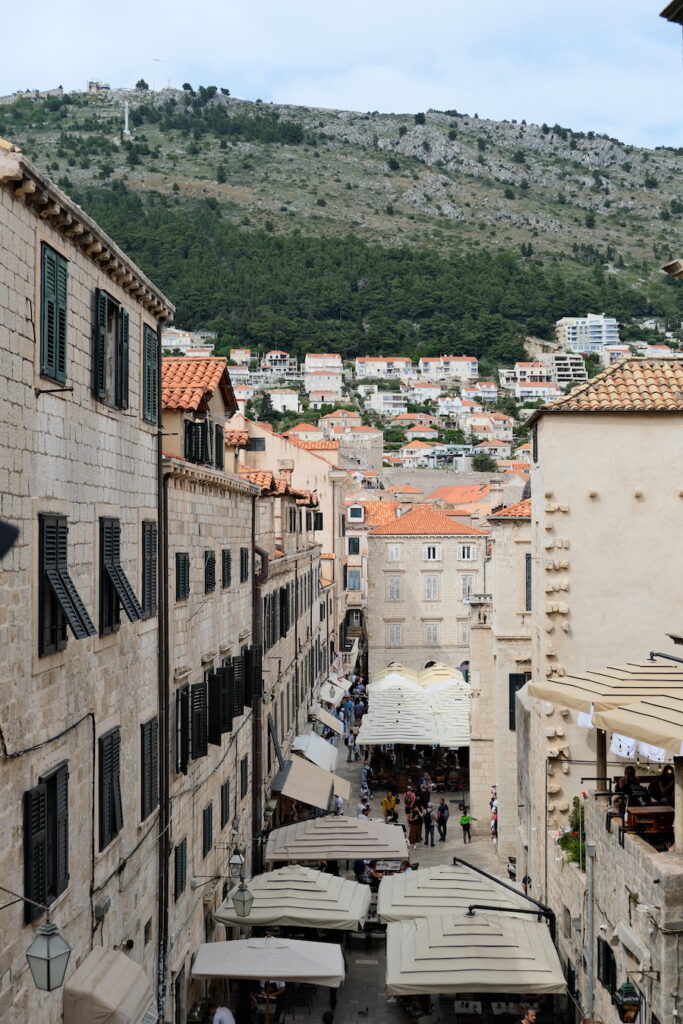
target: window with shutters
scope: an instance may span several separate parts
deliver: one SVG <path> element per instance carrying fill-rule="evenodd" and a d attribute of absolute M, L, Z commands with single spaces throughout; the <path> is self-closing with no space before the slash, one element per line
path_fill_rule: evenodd
<path fill-rule="evenodd" d="M 176 748 L 176 771 L 187 775 L 189 762 L 190 744 L 190 687 L 186 685 L 176 690 L 176 719 L 175 726 Z"/>
<path fill-rule="evenodd" d="M 184 456 L 187 461 L 195 464 L 210 465 L 212 460 L 212 433 L 210 421 L 206 420 L 197 422 L 185 419 L 184 426 Z"/>
<path fill-rule="evenodd" d="M 348 555 L 356 555 L 360 553 L 360 538 L 356 537 L 348 537 Z"/>
<path fill-rule="evenodd" d="M 423 546 L 423 561 L 442 561 L 442 546 L 439 544 L 428 544 Z"/>
<path fill-rule="evenodd" d="M 438 601 L 440 598 L 440 577 L 437 575 L 423 575 L 423 601 Z"/>
<path fill-rule="evenodd" d="M 216 424 L 214 428 L 214 464 L 217 469 L 222 470 L 224 469 L 224 455 L 225 451 L 224 430 L 222 425 Z"/>
<path fill-rule="evenodd" d="M 361 570 L 356 568 L 348 568 L 346 575 L 346 589 L 353 591 L 359 591 L 361 588 Z"/>
<path fill-rule="evenodd" d="M 539 460 L 538 441 L 538 427 L 536 423 L 532 428 L 531 433 L 532 457 L 532 461 L 535 465 Z"/>
<path fill-rule="evenodd" d="M 41 312 L 40 335 L 40 375 L 60 383 L 66 382 L 67 309 L 68 287 L 68 263 L 64 257 L 46 244 L 41 243 Z"/>
<path fill-rule="evenodd" d="M 530 611 L 532 608 L 532 555 L 529 553 L 525 553 L 525 604 L 524 606 L 526 611 Z"/>
<path fill-rule="evenodd" d="M 465 603 L 469 603 L 473 591 L 475 578 L 473 575 L 461 575 L 460 578 L 461 600 Z"/>
<path fill-rule="evenodd" d="M 222 582 L 222 588 L 226 589 L 230 588 L 232 581 L 232 554 L 230 549 L 222 549 L 221 556 Z"/>
<path fill-rule="evenodd" d="M 38 651 L 40 657 L 65 649 L 67 642 L 67 624 L 77 639 L 96 634 L 96 630 L 70 576 L 68 569 L 68 523 L 66 517 L 41 513 L 39 517 L 39 628 Z"/>
<path fill-rule="evenodd" d="M 391 562 L 401 562 L 401 546 L 397 544 L 389 544 L 387 547 L 387 560 Z"/>
<path fill-rule="evenodd" d="M 99 850 L 105 849 L 122 829 L 123 823 L 120 777 L 120 730 L 116 728 L 103 736 L 98 740 L 99 758 Z"/>
<path fill-rule="evenodd" d="M 469 623 L 465 622 L 460 622 L 458 627 L 459 637 L 459 644 L 465 646 L 469 645 L 470 641 L 470 627 Z"/>
<path fill-rule="evenodd" d="M 288 587 L 280 587 L 279 592 L 280 615 L 279 634 L 282 638 L 286 637 L 290 627 L 290 607 L 289 596 L 290 592 Z"/>
<path fill-rule="evenodd" d="M 424 625 L 424 642 L 425 646 L 438 646 L 439 642 L 439 623 L 432 623 L 426 622 Z"/>
<path fill-rule="evenodd" d="M 387 601 L 401 601 L 402 583 L 402 579 L 400 575 L 395 575 L 391 574 L 386 576 L 386 585 Z"/>
<path fill-rule="evenodd" d="M 233 680 L 232 685 L 232 710 L 233 718 L 242 716 L 244 712 L 245 700 L 245 666 L 244 657 L 240 655 L 233 658 L 232 663 Z"/>
<path fill-rule="evenodd" d="M 121 565 L 120 556 L 120 521 L 116 519 L 102 518 L 100 522 L 100 635 L 106 635 L 119 629 L 120 621 L 120 606 L 123 606 L 129 621 L 134 622 L 144 618 L 144 612 Z"/>
<path fill-rule="evenodd" d="M 211 593 L 215 590 L 216 584 L 216 565 L 215 552 L 212 550 L 205 550 L 204 555 L 204 590 L 205 594 Z"/>
<path fill-rule="evenodd" d="M 314 531 L 317 532 L 323 530 L 324 526 L 324 515 L 322 511 L 316 511 L 314 514 Z"/>
<path fill-rule="evenodd" d="M 599 937 L 597 941 L 597 980 L 612 994 L 616 991 L 617 985 L 617 973 L 615 953 L 608 941 Z"/>
<path fill-rule="evenodd" d="M 249 759 L 247 754 L 240 760 L 240 795 L 242 800 L 247 795 L 249 787 Z"/>
<path fill-rule="evenodd" d="M 346 534 L 346 524 L 345 517 L 343 513 L 341 513 L 339 519 L 339 536 L 343 538 Z"/>
<path fill-rule="evenodd" d="M 157 332 L 148 325 L 144 325 L 143 332 L 143 419 L 151 424 L 158 425 L 158 391 L 159 387 L 158 340 Z"/>
<path fill-rule="evenodd" d="M 387 647 L 400 647 L 402 644 L 402 623 L 388 623 L 386 629 Z"/>
<path fill-rule="evenodd" d="M 240 583 L 248 582 L 249 578 L 249 549 L 243 546 L 240 550 Z"/>
<path fill-rule="evenodd" d="M 177 901 L 185 890 L 186 886 L 187 858 L 187 839 L 183 837 L 183 840 L 175 846 L 174 853 L 174 901 Z"/>
<path fill-rule="evenodd" d="M 141 820 L 145 820 L 157 806 L 159 801 L 158 794 L 158 719 L 156 717 L 141 725 Z"/>
<path fill-rule="evenodd" d="M 40 779 L 38 785 L 24 794 L 24 892 L 27 897 L 44 905 L 49 905 L 68 887 L 68 769 L 66 764 L 62 764 L 51 773 Z M 25 922 L 29 923 L 43 915 L 41 909 L 25 902 L 24 909 Z"/>
<path fill-rule="evenodd" d="M 508 706 L 509 704 L 509 729 L 514 732 L 516 728 L 516 694 L 525 684 L 530 676 L 526 673 L 510 673 L 508 677 L 509 681 Z"/>
<path fill-rule="evenodd" d="M 477 550 L 475 545 L 471 544 L 462 544 L 458 546 L 458 552 L 457 556 L 459 560 L 472 561 L 477 559 Z"/>
<path fill-rule="evenodd" d="M 229 781 L 225 781 L 221 786 L 220 793 L 220 827 L 222 831 L 225 828 L 230 819 L 230 785 Z"/>
<path fill-rule="evenodd" d="M 213 804 L 211 803 L 203 810 L 202 817 L 202 855 L 205 859 L 213 846 Z"/>
<path fill-rule="evenodd" d="M 191 745 L 191 759 L 195 760 L 207 755 L 208 749 L 208 704 L 207 685 L 206 680 L 190 686 L 190 723 Z"/>
<path fill-rule="evenodd" d="M 188 599 L 190 591 L 190 558 L 189 553 L 183 552 L 177 552 L 175 556 L 176 586 L 176 601 L 181 601 Z"/>
<path fill-rule="evenodd" d="M 157 600 L 158 582 L 157 567 L 158 545 L 158 534 L 156 521 L 143 521 L 142 526 L 142 600 L 143 618 L 147 619 L 157 614 Z"/>
<path fill-rule="evenodd" d="M 92 358 L 92 390 L 95 397 L 113 407 L 123 409 L 128 409 L 129 367 L 129 315 L 115 299 L 102 289 L 96 289 L 94 295 L 93 351 Z"/>

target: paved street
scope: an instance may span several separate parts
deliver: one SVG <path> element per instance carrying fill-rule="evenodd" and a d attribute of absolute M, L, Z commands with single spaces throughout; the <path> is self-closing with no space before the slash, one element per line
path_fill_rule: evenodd
<path fill-rule="evenodd" d="M 357 1021 L 372 1024 L 405 1024 L 407 1019 L 398 1002 L 390 1002 L 384 989 L 385 973 L 385 942 L 383 938 L 374 937 L 370 950 L 366 949 L 364 938 L 352 939 L 345 951 L 347 962 L 346 981 L 339 991 L 334 1024 L 352 1024 Z M 474 835 L 471 844 L 463 845 L 461 829 L 457 823 L 459 817 L 458 804 L 463 794 L 445 793 L 451 812 L 447 840 L 442 843 L 436 841 L 434 848 L 421 845 L 411 852 L 411 862 L 423 866 L 452 863 L 452 856 L 459 854 L 475 866 L 506 878 L 505 866 L 498 861 L 494 846 L 488 834 L 488 821 L 479 822 L 480 835 Z M 360 783 L 360 762 L 346 763 L 346 748 L 340 745 L 338 774 L 350 781 L 353 786 L 348 814 L 355 815 Z M 452 996 L 434 999 L 434 1015 L 419 1019 L 426 1024 L 454 1021 Z M 310 1020 L 319 1024 L 324 1011 L 330 1008 L 328 991 L 321 989 L 316 1004 L 307 1018 L 306 1009 L 296 1008 L 296 1020 Z M 371 803 L 371 817 L 381 817 L 380 803 L 385 792 L 377 791 Z M 400 822 L 404 822 L 405 816 L 401 807 Z M 285 1019 L 288 1024 L 293 1019 L 288 1013 Z"/>

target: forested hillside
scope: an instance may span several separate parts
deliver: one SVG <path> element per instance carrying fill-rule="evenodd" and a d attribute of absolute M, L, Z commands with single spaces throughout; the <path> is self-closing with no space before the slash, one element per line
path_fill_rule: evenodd
<path fill-rule="evenodd" d="M 212 327 L 220 331 L 222 348 L 232 343 L 288 347 L 298 352 L 325 347 L 351 356 L 362 352 L 407 353 L 469 352 L 497 363 L 517 357 L 525 334 L 548 336 L 558 316 L 604 311 L 625 318 L 655 315 L 679 322 L 683 314 L 681 288 L 661 275 L 661 264 L 683 252 L 683 202 L 679 199 L 682 151 L 646 151 L 606 137 L 567 128 L 487 121 L 452 110 L 405 114 L 361 113 L 250 103 L 231 97 L 227 89 L 186 86 L 183 91 L 135 91 L 22 101 L 0 107 L 0 134 L 12 140 L 85 206 L 178 305 L 177 323 L 187 328 Z M 123 102 L 129 102 L 131 135 L 123 134 Z"/>

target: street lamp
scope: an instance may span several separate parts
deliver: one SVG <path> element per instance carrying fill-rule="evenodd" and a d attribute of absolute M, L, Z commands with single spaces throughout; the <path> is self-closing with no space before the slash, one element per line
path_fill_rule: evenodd
<path fill-rule="evenodd" d="M 47 991 L 52 991 L 58 988 L 63 984 L 64 978 L 71 952 L 71 948 L 61 936 L 55 924 L 48 920 L 40 926 L 36 936 L 26 952 L 26 957 L 36 988 Z"/>
<path fill-rule="evenodd" d="M 254 899 L 253 894 L 246 885 L 243 878 L 238 888 L 232 895 L 232 900 L 236 915 L 244 918 L 249 916 Z"/>
<path fill-rule="evenodd" d="M 640 1008 L 640 993 L 633 983 L 626 981 L 613 994 L 613 1000 L 616 1006 L 620 1021 L 631 1024 L 637 1020 Z"/>
<path fill-rule="evenodd" d="M 236 879 L 243 878 L 243 874 L 245 859 L 242 853 L 237 851 L 229 858 L 229 869 L 230 877 Z"/>

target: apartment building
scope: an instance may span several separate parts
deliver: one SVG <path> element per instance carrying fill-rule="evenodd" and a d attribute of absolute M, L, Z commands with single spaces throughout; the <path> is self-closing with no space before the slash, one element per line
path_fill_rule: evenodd
<path fill-rule="evenodd" d="M 167 538 L 165 604 L 168 611 L 165 677 L 167 733 L 161 740 L 168 762 L 170 809 L 167 848 L 169 868 L 166 1006 L 174 1021 L 184 1021 L 202 986 L 191 979 L 191 961 L 199 945 L 212 937 L 211 913 L 222 901 L 222 880 L 229 876 L 229 856 L 244 849 L 249 870 L 252 865 L 252 706 L 261 693 L 260 638 L 253 635 L 253 508 L 260 489 L 238 475 L 234 452 L 249 441 L 246 432 L 226 431 L 226 421 L 237 410 L 225 358 L 196 359 L 168 358 L 162 359 L 164 534 Z"/>
<path fill-rule="evenodd" d="M 328 369 L 307 370 L 304 375 L 304 388 L 315 408 L 323 402 L 318 402 L 316 407 L 313 396 L 319 394 L 324 396 L 327 403 L 339 402 L 342 396 L 343 375 L 341 370 Z"/>
<path fill-rule="evenodd" d="M 393 519 L 401 505 L 401 500 L 366 500 L 364 495 L 353 495 L 345 500 L 345 548 L 343 582 L 346 595 L 346 631 L 349 636 L 367 637 L 368 583 L 368 531 Z"/>
<path fill-rule="evenodd" d="M 394 659 L 414 669 L 422 669 L 427 661 L 440 661 L 457 667 L 469 659 L 470 625 L 470 598 L 485 591 L 485 561 L 488 532 L 423 506 L 414 506 L 411 510 L 368 532 L 368 628 L 370 676 Z"/>
<path fill-rule="evenodd" d="M 553 352 L 551 353 L 540 353 L 537 358 L 540 363 L 547 367 L 550 375 L 550 381 L 562 388 L 568 384 L 581 383 L 589 379 L 583 356 L 578 353 L 564 352 Z"/>
<path fill-rule="evenodd" d="M 322 416 L 318 422 L 318 426 L 327 438 L 331 438 L 336 428 L 358 427 L 362 424 L 361 414 L 356 411 L 344 409 L 339 409 Z"/>
<path fill-rule="evenodd" d="M 585 317 L 565 317 L 558 320 L 555 326 L 557 341 L 563 349 L 570 352 L 586 354 L 593 353 L 599 354 L 605 345 L 620 344 L 618 321 L 613 317 L 588 313 Z"/>
<path fill-rule="evenodd" d="M 518 842 L 516 719 L 516 692 L 531 677 L 531 604 L 532 596 L 531 501 L 527 498 L 487 515 L 491 534 L 485 593 L 474 593 L 470 599 L 470 677 L 472 688 L 470 763 L 470 797 L 472 814 L 480 820 L 474 831 L 488 829 L 490 786 L 496 783 L 498 803 L 498 836 L 496 851 L 501 860 L 516 855 Z"/>
<path fill-rule="evenodd" d="M 192 332 L 166 326 L 162 331 L 162 351 L 167 352 L 180 352 L 187 356 L 212 356 L 214 345 L 212 341 L 207 341 L 205 336 L 200 336 Z"/>
<path fill-rule="evenodd" d="M 327 371 L 336 374 L 342 374 L 343 368 L 341 355 L 338 353 L 307 353 L 304 362 L 304 375 L 316 371 Z"/>
<path fill-rule="evenodd" d="M 409 402 L 419 404 L 429 401 L 435 402 L 441 395 L 442 388 L 440 383 L 433 381 L 413 381 L 413 382 L 402 384 L 402 391 L 406 395 Z"/>
<path fill-rule="evenodd" d="M 173 305 L 88 215 L 11 145 L 0 139 L 0 341 L 3 382 L 0 392 L 0 470 L 2 517 L 19 528 L 18 538 L 2 563 L 0 578 L 0 704 L 2 711 L 0 883 L 26 900 L 4 896 L 0 958 L 0 1018 L 7 1021 L 63 1021 L 64 993 L 77 969 L 104 955 L 125 984 L 137 987 L 136 1013 L 155 1012 L 161 949 L 157 848 L 161 831 L 157 772 L 159 713 L 158 523 L 158 466 L 160 326 L 173 315 Z M 40 992 L 30 976 L 25 952 L 46 920 L 45 908 L 71 949 L 64 988 Z M 82 1004 L 90 1014 L 99 998 L 95 983 Z M 68 1012 L 66 1024 L 78 1024 Z"/>
<path fill-rule="evenodd" d="M 274 410 L 277 412 L 291 412 L 298 413 L 300 409 L 299 395 L 296 390 L 285 388 L 271 388 L 269 392 Z M 233 376 L 231 367 L 231 377 Z"/>
<path fill-rule="evenodd" d="M 354 366 L 356 378 L 376 378 L 397 379 L 410 374 L 413 369 L 412 359 L 405 357 L 365 356 L 356 358 Z"/>
<path fill-rule="evenodd" d="M 408 399 L 405 395 L 398 392 L 390 391 L 378 391 L 368 395 L 364 403 L 365 409 L 373 411 L 386 416 L 395 416 L 407 412 Z"/>
<path fill-rule="evenodd" d="M 231 348 L 229 354 L 230 361 L 238 365 L 246 365 L 247 367 L 251 364 L 252 358 L 252 352 L 250 348 L 240 347 L 238 348 Z"/>
<path fill-rule="evenodd" d="M 639 739 L 638 725 L 612 730 L 612 748 L 607 734 L 571 708 L 561 688 L 591 669 L 618 675 L 628 662 L 648 666 L 649 651 L 677 652 L 665 634 L 679 631 L 673 623 L 683 592 L 676 551 L 680 513 L 680 487 L 665 467 L 677 464 L 683 445 L 683 367 L 671 360 L 627 360 L 609 368 L 559 401 L 534 412 L 531 525 L 533 582 L 531 636 L 534 685 L 547 683 L 558 691 L 555 700 L 547 689 L 542 700 L 521 689 L 516 706 L 519 823 L 518 872 L 532 877 L 532 895 L 550 904 L 558 916 L 558 947 L 576 998 L 608 1024 L 618 1020 L 613 998 L 630 971 L 646 997 L 651 1020 L 673 1020 L 671 994 L 682 981 L 672 924 L 680 916 L 680 853 L 659 853 L 644 836 L 623 833 L 606 821 L 607 806 L 591 795 L 601 784 L 590 777 L 621 776 L 631 743 L 621 744 L 619 733 Z M 567 826 L 574 798 L 578 798 L 588 842 L 594 844 L 592 897 L 589 893 L 586 850 L 579 864 L 567 863 L 554 841 Z M 660 755 L 649 746 L 641 761 Z M 594 929 L 586 909 L 588 900 L 593 911 Z"/>
<path fill-rule="evenodd" d="M 419 360 L 418 369 L 420 374 L 423 379 L 434 381 L 441 381 L 468 382 L 476 380 L 478 376 L 478 361 L 475 357 L 465 356 L 444 356 L 437 357 L 424 357 Z"/>
<path fill-rule="evenodd" d="M 479 381 L 471 384 L 463 384 L 460 393 L 462 398 L 484 403 L 495 403 L 498 398 L 498 387 L 494 381 Z"/>
<path fill-rule="evenodd" d="M 514 388 L 514 396 L 517 401 L 551 400 L 562 397 L 563 393 L 562 389 L 557 385 L 552 383 L 518 382 Z"/>

